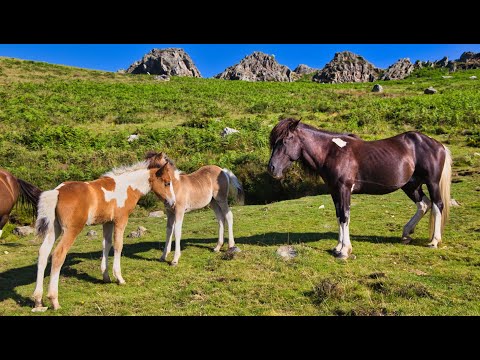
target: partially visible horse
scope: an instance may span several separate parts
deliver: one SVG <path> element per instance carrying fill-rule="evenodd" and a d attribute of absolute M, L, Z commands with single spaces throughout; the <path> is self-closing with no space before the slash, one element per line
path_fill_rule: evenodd
<path fill-rule="evenodd" d="M 21 179 L 17 178 L 9 172 L 3 169 L 0 169 L 0 238 L 3 232 L 3 228 L 8 221 L 10 212 L 11 212 L 19 197 L 21 202 L 31 205 L 36 212 L 39 197 L 42 191 L 35 186 Z"/>
<path fill-rule="evenodd" d="M 85 225 L 103 224 L 103 254 L 101 262 L 101 269 L 104 282 L 110 282 L 108 271 L 108 255 L 112 245 L 112 233 L 114 250 L 113 275 L 119 284 L 126 284 L 121 273 L 120 261 L 123 244 L 124 231 L 128 221 L 128 217 L 135 207 L 139 199 L 150 191 L 155 174 L 168 160 L 164 153 L 148 152 L 146 160 L 130 166 L 114 169 L 95 181 L 69 181 L 61 183 L 53 190 L 43 192 L 40 197 L 36 226 L 37 234 L 44 237 L 39 253 L 36 286 L 33 296 L 35 301 L 35 307 L 32 311 L 43 311 L 47 310 L 42 304 L 44 274 L 48 257 L 56 239 L 63 233 L 64 234 L 53 252 L 48 297 L 51 301 L 55 310 L 60 307 L 58 300 L 58 286 L 60 270 L 64 262 L 68 251 Z"/>
<path fill-rule="evenodd" d="M 167 162 L 157 173 L 152 183 L 152 189 L 155 194 L 164 201 L 167 215 L 166 242 L 160 261 L 165 261 L 171 250 L 171 243 L 174 229 L 175 235 L 175 253 L 171 265 L 177 265 L 181 254 L 180 243 L 183 219 L 185 212 L 202 208 L 208 205 L 212 208 L 219 223 L 219 230 L 218 241 L 214 251 L 219 252 L 224 242 L 224 222 L 228 224 L 228 243 L 229 251 L 240 251 L 235 245 L 233 233 L 233 215 L 228 204 L 228 196 L 231 189 L 235 188 L 237 200 L 243 203 L 243 189 L 237 177 L 229 170 L 213 165 L 204 166 L 190 174 L 182 174 L 171 162 Z"/>
<path fill-rule="evenodd" d="M 295 161 L 299 160 L 308 169 L 320 175 L 328 187 L 334 203 L 339 226 L 339 237 L 337 246 L 333 250 L 334 255 L 340 258 L 348 258 L 352 250 L 349 233 L 350 211 L 350 199 L 352 193 L 365 194 L 386 194 L 401 188 L 417 206 L 417 212 L 403 228 L 402 241 L 408 244 L 411 240 L 410 236 L 414 231 L 415 227 L 428 210 L 432 208 L 430 220 L 430 247 L 436 248 L 441 241 L 443 229 L 448 217 L 450 204 L 451 167 L 452 161 L 449 149 L 437 141 L 419 132 L 409 131 L 390 138 L 374 141 L 365 141 L 351 134 L 345 134 L 323 131 L 298 121 L 290 118 L 281 120 L 272 130 L 270 136 L 271 157 L 267 169 L 274 178 L 282 178 L 285 170 Z M 431 200 L 425 194 L 422 189 L 423 183 L 427 187 Z"/>

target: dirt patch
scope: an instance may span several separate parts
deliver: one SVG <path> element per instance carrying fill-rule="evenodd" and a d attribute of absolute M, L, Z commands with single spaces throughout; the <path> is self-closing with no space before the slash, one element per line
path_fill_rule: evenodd
<path fill-rule="evenodd" d="M 311 294 L 315 303 L 321 303 L 329 299 L 342 299 L 345 295 L 345 287 L 339 279 L 334 279 L 327 278 L 322 280 L 315 286 Z"/>

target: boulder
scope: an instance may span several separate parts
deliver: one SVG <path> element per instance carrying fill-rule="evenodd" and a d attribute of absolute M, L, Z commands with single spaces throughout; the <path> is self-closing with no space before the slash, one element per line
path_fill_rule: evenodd
<path fill-rule="evenodd" d="M 303 75 L 307 74 L 311 74 L 316 72 L 320 69 L 312 68 L 304 64 L 300 64 L 292 71 L 295 72 L 297 74 Z"/>
<path fill-rule="evenodd" d="M 139 136 L 138 134 L 133 134 L 131 135 L 127 138 L 128 143 L 129 142 L 132 142 L 136 140 L 138 140 Z"/>
<path fill-rule="evenodd" d="M 441 60 L 435 61 L 435 67 L 447 67 L 449 62 L 448 57 L 444 56 Z"/>
<path fill-rule="evenodd" d="M 141 59 L 133 63 L 126 71 L 127 73 L 136 74 L 144 74 L 161 75 L 176 76 L 201 77 L 201 74 L 188 54 L 182 48 L 176 48 L 158 49 L 154 48 Z"/>
<path fill-rule="evenodd" d="M 409 75 L 414 70 L 415 66 L 411 63 L 409 58 L 400 59 L 389 67 L 382 75 L 380 78 L 382 80 L 399 80 L 403 79 Z"/>
<path fill-rule="evenodd" d="M 223 137 L 230 135 L 234 133 L 239 133 L 239 131 L 235 129 L 227 127 L 222 130 L 221 135 Z"/>
<path fill-rule="evenodd" d="M 434 94 L 438 91 L 431 86 L 430 87 L 424 90 L 424 94 Z"/>
<path fill-rule="evenodd" d="M 374 92 L 383 92 L 383 87 L 381 85 L 377 84 L 375 84 L 371 91 Z"/>
<path fill-rule="evenodd" d="M 170 81 L 170 76 L 165 74 L 161 75 L 158 75 L 154 76 L 154 79 L 158 81 Z"/>
<path fill-rule="evenodd" d="M 471 76 L 468 78 L 473 80 L 478 78 L 476 77 L 478 76 L 473 76 L 475 75 Z"/>
<path fill-rule="evenodd" d="M 17 235 L 18 236 L 25 236 L 36 233 L 35 232 L 35 230 L 33 227 L 29 226 L 19 226 L 21 227 L 17 227 L 13 230 L 13 234 Z"/>
<path fill-rule="evenodd" d="M 276 61 L 274 56 L 266 54 L 262 52 L 257 51 L 244 58 L 237 64 L 227 68 L 221 73 L 214 76 L 214 78 L 228 80 L 259 81 L 267 81 L 290 82 L 294 80 L 292 72 L 288 67 L 280 64 Z"/>
<path fill-rule="evenodd" d="M 372 82 L 378 79 L 382 69 L 377 68 L 361 56 L 355 54 L 348 51 L 335 53 L 333 60 L 328 63 L 323 69 L 319 71 L 313 76 L 312 80 L 321 83 L 335 83 L 358 82 Z"/>
<path fill-rule="evenodd" d="M 165 215 L 163 211 L 153 211 L 155 212 L 150 212 L 148 216 L 151 217 L 159 218 L 164 216 Z"/>
<path fill-rule="evenodd" d="M 95 237 L 97 236 L 97 232 L 94 230 L 89 230 L 86 235 L 88 237 Z"/>

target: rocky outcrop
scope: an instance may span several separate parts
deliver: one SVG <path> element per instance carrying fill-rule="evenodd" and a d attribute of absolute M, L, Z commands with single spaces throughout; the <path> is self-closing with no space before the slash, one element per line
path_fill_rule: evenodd
<path fill-rule="evenodd" d="M 398 59 L 398 61 L 392 65 L 384 72 L 380 78 L 380 80 L 399 80 L 403 79 L 409 75 L 414 69 L 414 65 L 411 63 L 409 58 Z"/>
<path fill-rule="evenodd" d="M 456 62 L 457 68 L 458 69 L 466 70 L 471 69 L 475 69 L 480 68 L 480 53 L 468 52 L 464 52 Z"/>
<path fill-rule="evenodd" d="M 315 73 L 316 72 L 320 69 L 312 68 L 304 64 L 300 64 L 292 71 L 295 72 L 297 74 L 302 75 Z"/>
<path fill-rule="evenodd" d="M 218 79 L 251 81 L 275 81 L 288 82 L 293 81 L 292 72 L 288 67 L 280 64 L 276 61 L 273 55 L 268 55 L 262 52 L 257 51 L 252 54 L 245 57 L 237 64 L 227 68 L 221 73 L 213 76 Z"/>
<path fill-rule="evenodd" d="M 126 71 L 127 73 L 136 74 L 166 75 L 173 76 L 177 76 L 202 77 L 199 71 L 188 54 L 182 48 L 168 48 L 166 49 L 153 49 L 140 60 L 133 63 Z"/>
<path fill-rule="evenodd" d="M 443 68 L 447 69 L 451 72 L 454 72 L 458 70 L 464 70 L 480 68 L 480 53 L 468 52 L 463 52 L 459 59 L 455 60 L 449 60 L 446 56 L 439 60 L 433 62 L 429 61 L 424 62 L 419 60 L 416 61 L 414 65 L 414 69 L 429 67 L 443 69 Z"/>
<path fill-rule="evenodd" d="M 362 57 L 350 52 L 346 51 L 344 52 L 336 53 L 332 61 L 331 61 L 320 71 L 315 74 L 312 80 L 323 83 L 334 83 L 357 82 L 372 82 L 378 79 L 382 69 L 377 69 L 374 65 L 367 61 Z"/>

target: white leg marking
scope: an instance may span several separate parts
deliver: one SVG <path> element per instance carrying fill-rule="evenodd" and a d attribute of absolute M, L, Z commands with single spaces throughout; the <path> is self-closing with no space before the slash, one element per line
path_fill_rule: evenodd
<path fill-rule="evenodd" d="M 432 206 L 432 211 L 434 218 L 434 232 L 433 237 L 428 245 L 436 248 L 441 241 L 441 213 L 437 205 L 433 203 Z"/>
<path fill-rule="evenodd" d="M 101 269 L 103 277 L 103 282 L 110 282 L 110 278 L 108 272 L 108 258 L 110 250 L 112 246 L 112 236 L 114 227 L 114 223 L 108 223 L 103 225 L 103 242 L 102 240 L 103 251 L 101 265 Z"/>
<path fill-rule="evenodd" d="M 43 286 L 44 274 L 48 259 L 50 253 L 55 241 L 55 233 L 53 227 L 46 235 L 42 244 L 39 250 L 38 266 L 37 273 L 36 287 L 33 294 L 35 301 L 35 307 L 42 307 Z"/>
<path fill-rule="evenodd" d="M 171 251 L 171 246 L 173 233 L 173 229 L 175 224 L 175 218 L 173 214 L 169 216 L 167 212 L 167 218 L 166 237 L 165 246 L 163 252 L 163 253 L 160 259 L 162 261 L 166 261 L 166 258 Z"/>
<path fill-rule="evenodd" d="M 2 235 L 3 234 L 3 230 L 1 228 L 0 231 L 0 239 Z"/>
<path fill-rule="evenodd" d="M 404 227 L 403 230 L 402 238 L 408 239 L 408 237 L 414 230 L 419 221 L 422 219 L 426 212 L 430 209 L 431 205 L 431 201 L 426 197 L 424 195 L 421 201 L 416 203 L 417 208 L 417 212 L 416 213 L 408 222 Z"/>
<path fill-rule="evenodd" d="M 233 232 L 233 215 L 230 209 L 227 206 L 228 210 L 228 211 L 225 216 L 226 221 L 227 221 L 228 229 L 229 245 L 228 243 L 229 248 L 235 247 L 234 237 Z"/>
<path fill-rule="evenodd" d="M 174 227 L 175 229 L 175 249 L 174 258 L 172 262 L 172 265 L 177 265 L 179 259 L 181 255 L 181 250 L 180 245 L 182 229 L 183 219 L 183 213 L 181 216 L 177 216 L 176 219 Z"/>
<path fill-rule="evenodd" d="M 334 253 L 339 253 L 342 248 L 343 233 L 343 229 L 340 225 L 340 222 L 338 217 L 337 219 L 337 223 L 339 227 L 339 231 L 338 242 L 335 248 L 334 249 Z"/>

